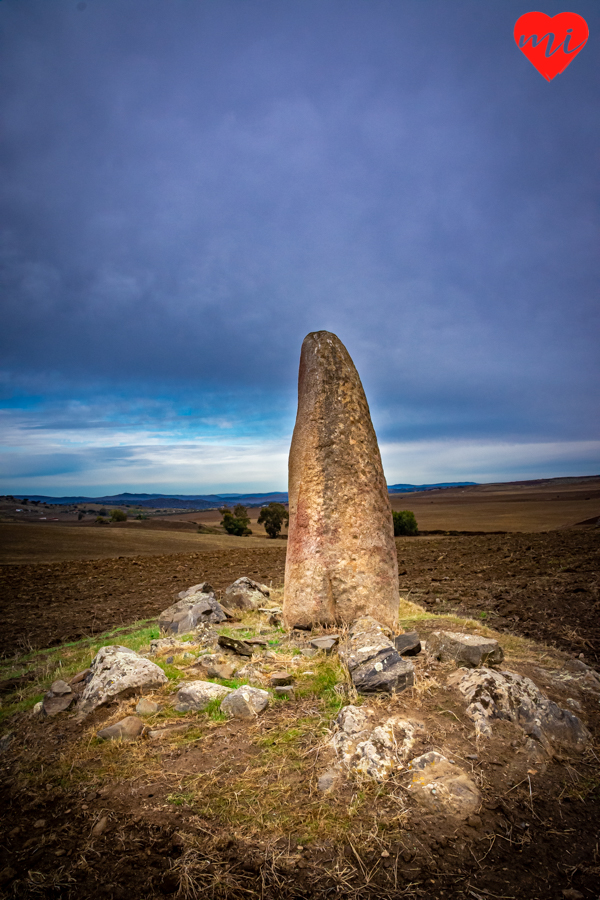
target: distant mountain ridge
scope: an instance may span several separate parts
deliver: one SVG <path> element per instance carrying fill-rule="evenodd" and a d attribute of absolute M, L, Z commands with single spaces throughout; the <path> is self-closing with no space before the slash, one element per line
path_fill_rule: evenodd
<path fill-rule="evenodd" d="M 248 506 L 260 506 L 273 502 L 288 503 L 288 492 L 271 492 L 260 494 L 244 494 L 230 493 L 206 495 L 192 495 L 124 492 L 120 494 L 97 497 L 81 496 L 55 497 L 19 494 L 18 500 L 28 499 L 56 505 L 68 505 L 88 503 L 115 505 L 124 505 L 128 504 L 143 508 L 211 509 L 230 504 L 242 504 Z M 388 486 L 389 493 L 405 493 L 451 487 L 472 486 L 478 484 L 473 482 L 459 482 L 422 485 L 401 484 Z"/>

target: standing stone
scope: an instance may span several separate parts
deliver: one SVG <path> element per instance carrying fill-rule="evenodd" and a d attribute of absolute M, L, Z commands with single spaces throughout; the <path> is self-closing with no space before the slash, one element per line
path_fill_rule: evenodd
<path fill-rule="evenodd" d="M 350 623 L 363 615 L 371 615 L 385 625 L 396 627 L 399 604 L 398 570 L 390 504 L 377 441 L 361 381 L 348 352 L 335 334 L 322 331 L 309 334 L 303 342 L 300 362 L 298 411 L 289 457 L 289 526 L 285 578 L 284 617 L 287 625 Z"/>

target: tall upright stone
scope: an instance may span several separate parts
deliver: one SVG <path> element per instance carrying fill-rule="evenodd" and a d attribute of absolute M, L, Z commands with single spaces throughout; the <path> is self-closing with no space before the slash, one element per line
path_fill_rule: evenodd
<path fill-rule="evenodd" d="M 303 342 L 300 361 L 298 410 L 289 459 L 289 524 L 284 593 L 284 618 L 288 625 L 349 623 L 364 615 L 370 615 L 383 624 L 394 626 L 397 622 L 399 599 L 397 559 L 390 504 L 377 441 L 361 381 L 347 350 L 336 335 L 322 330 L 308 335 Z"/>

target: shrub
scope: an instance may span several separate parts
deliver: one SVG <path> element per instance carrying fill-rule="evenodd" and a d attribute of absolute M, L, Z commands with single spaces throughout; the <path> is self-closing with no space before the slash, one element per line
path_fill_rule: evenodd
<path fill-rule="evenodd" d="M 258 524 L 264 524 L 265 530 L 270 538 L 275 538 L 279 535 L 284 521 L 289 523 L 289 513 L 282 503 L 272 502 L 262 509 L 258 519 Z"/>
<path fill-rule="evenodd" d="M 102 516 L 100 515 L 95 519 L 96 524 L 108 524 L 108 520 Z"/>
<path fill-rule="evenodd" d="M 107 510 L 104 508 L 102 508 L 99 512 L 99 516 L 106 516 L 107 514 Z"/>
<path fill-rule="evenodd" d="M 220 508 L 219 511 L 222 515 L 222 519 L 221 524 L 227 533 L 239 536 L 245 536 L 253 534 L 249 528 L 250 519 L 247 515 L 247 508 L 239 504 L 235 506 L 233 511 L 226 507 Z"/>
<path fill-rule="evenodd" d="M 413 536 L 418 534 L 418 525 L 414 513 L 408 510 L 400 511 L 396 511 L 392 511 L 394 531 L 394 536 L 413 535 Z"/>
<path fill-rule="evenodd" d="M 122 522 L 127 521 L 127 514 L 123 510 L 119 509 L 112 509 L 110 518 L 111 522 Z"/>

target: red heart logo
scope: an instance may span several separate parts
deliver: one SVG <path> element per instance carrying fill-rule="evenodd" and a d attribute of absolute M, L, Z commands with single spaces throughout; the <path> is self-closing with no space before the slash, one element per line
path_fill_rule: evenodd
<path fill-rule="evenodd" d="M 589 31 L 586 21 L 579 14 L 566 12 L 551 17 L 542 12 L 529 12 L 517 19 L 514 30 L 514 38 L 517 45 L 541 74 L 549 81 L 566 68 L 587 42 Z"/>

